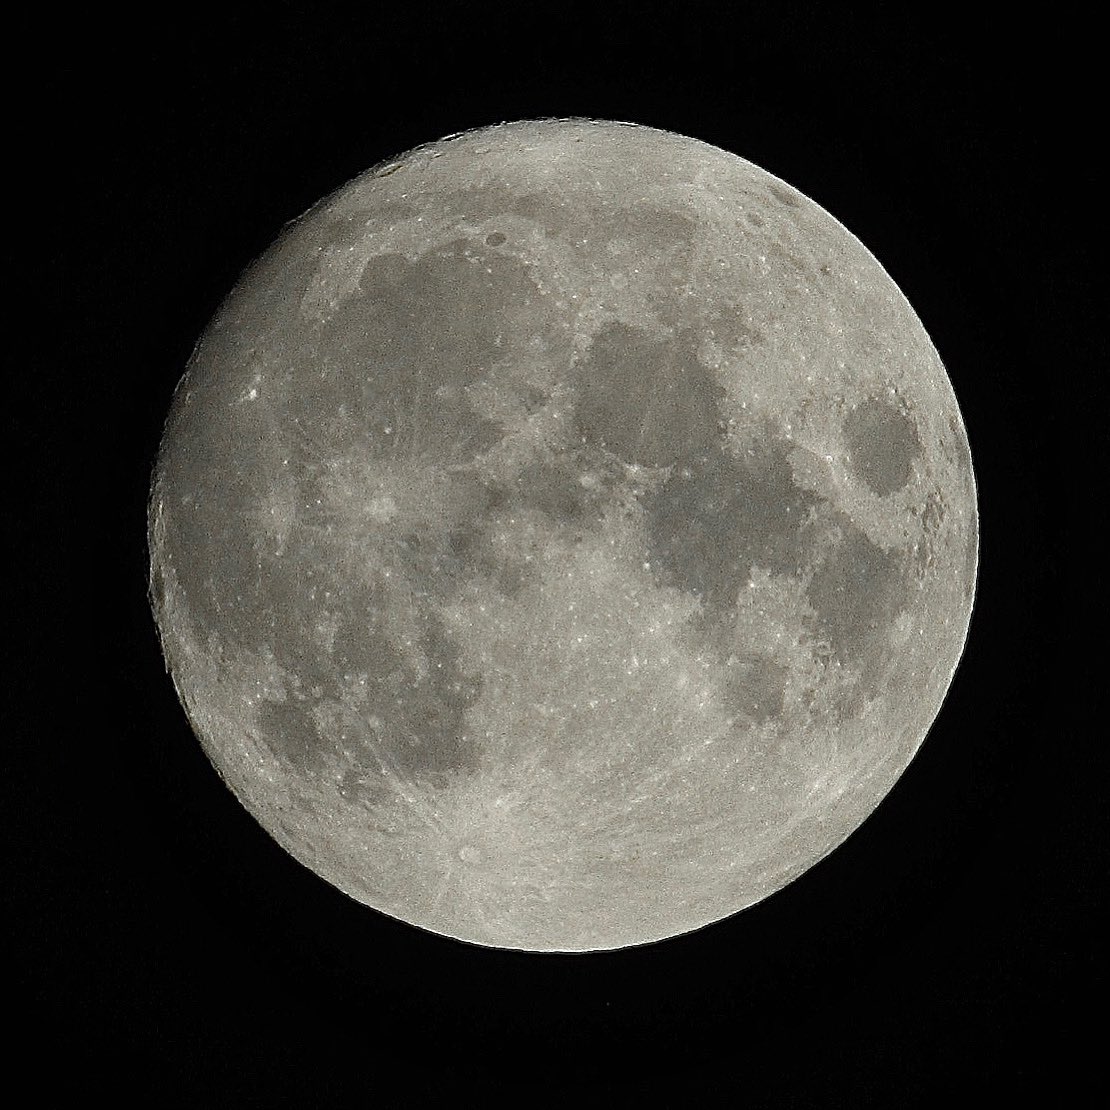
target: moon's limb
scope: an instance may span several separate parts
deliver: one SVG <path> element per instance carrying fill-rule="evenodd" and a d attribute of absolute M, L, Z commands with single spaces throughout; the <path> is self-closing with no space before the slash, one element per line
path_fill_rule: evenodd
<path fill-rule="evenodd" d="M 152 598 L 173 680 L 210 758 L 246 807 L 297 858 L 355 898 L 419 926 L 476 943 L 534 949 L 611 948 L 670 936 L 734 913 L 781 887 L 839 844 L 873 810 L 912 758 L 940 707 L 967 635 L 977 563 L 975 488 L 964 425 L 938 353 L 895 284 L 860 243 L 813 202 L 746 161 L 696 141 L 639 126 L 572 120 L 508 124 L 428 145 L 350 183 L 299 219 L 239 282 L 197 347 L 168 419 L 151 498 Z"/>

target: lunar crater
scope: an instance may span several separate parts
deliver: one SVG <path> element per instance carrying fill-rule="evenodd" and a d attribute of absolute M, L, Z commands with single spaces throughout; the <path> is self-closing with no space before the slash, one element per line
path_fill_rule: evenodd
<path fill-rule="evenodd" d="M 844 432 L 852 465 L 862 481 L 877 495 L 885 496 L 904 488 L 910 478 L 914 460 L 921 456 L 921 442 L 915 425 L 910 415 L 879 396 L 867 400 L 853 409 L 845 420 Z"/>

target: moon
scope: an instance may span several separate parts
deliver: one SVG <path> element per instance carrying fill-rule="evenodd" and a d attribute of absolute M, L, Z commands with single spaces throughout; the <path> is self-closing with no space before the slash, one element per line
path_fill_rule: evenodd
<path fill-rule="evenodd" d="M 968 633 L 978 565 L 976 490 L 967 436 L 950 380 L 925 329 L 891 278 L 853 234 L 802 193 L 742 158 L 697 140 L 635 124 L 567 118 L 509 123 L 448 137 L 404 154 L 351 181 L 292 223 L 235 286 L 200 340 L 172 402 L 153 475 L 149 512 L 150 597 L 169 672 L 194 730 L 218 773 L 250 813 L 295 858 L 357 901 L 422 929 L 478 945 L 538 951 L 590 951 L 658 942 L 733 915 L 785 886 L 842 843 L 880 803 L 915 755 L 945 699 Z"/>

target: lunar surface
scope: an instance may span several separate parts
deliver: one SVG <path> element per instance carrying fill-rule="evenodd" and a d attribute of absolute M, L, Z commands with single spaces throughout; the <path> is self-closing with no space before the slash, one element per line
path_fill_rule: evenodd
<path fill-rule="evenodd" d="M 978 563 L 976 496 L 968 442 L 952 387 L 932 342 L 896 285 L 861 243 L 809 198 L 745 160 L 701 142 L 639 125 L 549 119 L 502 125 L 433 142 L 362 175 L 295 220 L 238 283 L 201 339 L 171 405 L 150 500 L 151 598 L 169 670 L 193 726 L 216 769 L 250 813 L 294 857 L 356 900 L 426 930 L 486 946 L 575 952 L 640 944 L 693 930 L 750 906 L 787 884 L 846 839 L 883 799 L 922 743 L 951 682 L 968 630 Z"/>

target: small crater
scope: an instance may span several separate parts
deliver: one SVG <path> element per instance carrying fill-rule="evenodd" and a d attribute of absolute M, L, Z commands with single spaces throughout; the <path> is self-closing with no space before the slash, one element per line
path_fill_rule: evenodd
<path fill-rule="evenodd" d="M 758 228 L 762 228 L 765 224 L 764 218 L 753 212 L 746 213 L 746 217 L 749 223 Z"/>
<path fill-rule="evenodd" d="M 529 415 L 537 413 L 550 399 L 550 395 L 541 389 L 528 383 L 517 383 L 515 388 L 518 400 L 525 413 Z"/>
<path fill-rule="evenodd" d="M 486 236 L 485 241 L 486 245 L 493 247 L 497 247 L 506 242 L 506 234 L 499 232 L 493 232 Z"/>
<path fill-rule="evenodd" d="M 871 398 L 855 408 L 846 418 L 843 429 L 853 470 L 869 489 L 879 496 L 886 496 L 905 487 L 911 475 L 913 460 L 921 455 L 922 447 L 916 426 L 909 416 L 881 398 Z"/>

